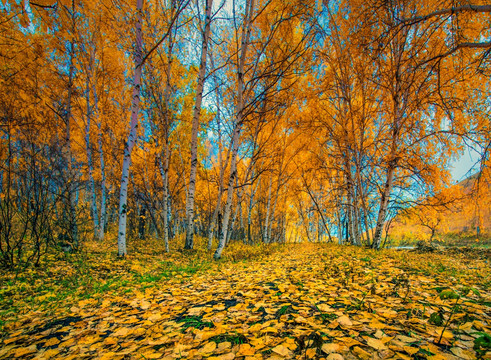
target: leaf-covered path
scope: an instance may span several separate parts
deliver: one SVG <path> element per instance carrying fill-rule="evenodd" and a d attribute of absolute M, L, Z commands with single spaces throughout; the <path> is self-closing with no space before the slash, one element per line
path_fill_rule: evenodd
<path fill-rule="evenodd" d="M 378 253 L 359 248 L 303 244 L 299 246 L 287 246 L 281 251 L 257 260 L 224 264 L 188 277 L 179 275 L 150 287 L 142 287 L 93 299 L 81 300 L 63 317 L 47 319 L 40 313 L 31 312 L 22 317 L 0 342 L 0 358 L 72 359 L 87 358 L 118 359 L 206 359 L 344 359 L 453 359 L 491 358 L 490 338 L 483 334 L 491 334 L 489 259 L 471 259 L 458 254 L 450 256 L 387 251 Z"/>

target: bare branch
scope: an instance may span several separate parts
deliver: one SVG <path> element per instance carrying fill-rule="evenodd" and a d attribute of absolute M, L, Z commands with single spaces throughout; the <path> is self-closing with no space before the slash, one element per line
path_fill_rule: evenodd
<path fill-rule="evenodd" d="M 425 21 L 431 18 L 446 15 L 450 15 L 458 13 L 466 12 L 487 13 L 491 13 L 491 5 L 477 5 L 467 4 L 465 5 L 437 10 L 426 15 L 418 16 L 406 19 L 400 19 L 401 23 L 412 24 L 418 23 L 424 21 Z"/>

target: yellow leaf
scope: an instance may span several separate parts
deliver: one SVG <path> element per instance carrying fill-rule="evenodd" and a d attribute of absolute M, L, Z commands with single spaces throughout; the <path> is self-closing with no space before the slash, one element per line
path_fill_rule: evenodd
<path fill-rule="evenodd" d="M 396 353 L 398 357 L 399 357 L 404 360 L 412 360 L 413 358 L 412 356 L 410 357 L 404 354 L 397 352 L 399 353 Z"/>
<path fill-rule="evenodd" d="M 141 305 L 140 306 L 141 309 L 145 310 L 149 308 L 150 308 L 151 304 L 150 303 L 146 301 L 142 301 Z"/>
<path fill-rule="evenodd" d="M 218 348 L 219 353 L 220 352 L 222 352 L 227 349 L 231 348 L 232 345 L 231 342 L 221 342 L 223 343 L 219 343 L 217 348 Z"/>
<path fill-rule="evenodd" d="M 397 335 L 396 339 L 397 339 L 404 343 L 410 343 L 417 342 L 418 340 L 414 338 L 402 335 Z"/>
<path fill-rule="evenodd" d="M 235 358 L 235 354 L 233 353 L 228 353 L 226 354 L 221 354 L 223 355 L 209 357 L 208 360 L 233 360 Z"/>
<path fill-rule="evenodd" d="M 213 352 L 217 347 L 216 343 L 212 341 L 211 341 L 207 343 L 199 350 L 200 355 L 201 354 L 208 354 Z"/>
<path fill-rule="evenodd" d="M 116 339 L 112 337 L 108 337 L 106 338 L 105 338 L 103 343 L 106 345 L 114 345 L 118 343 L 117 339 Z"/>
<path fill-rule="evenodd" d="M 50 339 L 43 345 L 46 347 L 48 347 L 56 345 L 60 343 L 60 339 L 59 341 L 56 337 L 54 337 Z"/>
<path fill-rule="evenodd" d="M 255 352 L 253 348 L 248 344 L 241 344 L 237 353 L 237 356 L 251 356 L 255 354 Z"/>
<path fill-rule="evenodd" d="M 349 317 L 345 315 L 341 315 L 337 320 L 338 323 L 342 326 L 352 326 L 353 324 L 349 318 Z"/>
<path fill-rule="evenodd" d="M 202 314 L 203 310 L 204 309 L 200 307 L 197 307 L 189 309 L 188 314 L 192 316 L 198 316 Z"/>
<path fill-rule="evenodd" d="M 473 325 L 473 323 L 471 322 L 466 322 L 466 323 L 460 326 L 459 329 L 462 330 L 466 330 L 464 331 L 470 330 L 471 330 L 471 329 Z"/>
<path fill-rule="evenodd" d="M 17 349 L 14 355 L 14 357 L 18 358 L 19 357 L 25 356 L 25 355 L 33 353 L 37 351 L 37 349 L 36 345 L 30 345 L 32 346 Z"/>
<path fill-rule="evenodd" d="M 113 359 L 117 356 L 115 352 L 108 352 L 104 353 L 99 359 L 102 360 L 109 360 Z"/>
<path fill-rule="evenodd" d="M 344 357 L 340 354 L 336 353 L 333 353 L 329 354 L 329 355 L 326 360 L 344 360 Z"/>
<path fill-rule="evenodd" d="M 349 348 L 355 345 L 363 345 L 362 343 L 355 339 L 349 337 L 346 337 L 342 338 L 337 338 L 335 339 L 342 343 Z"/>
<path fill-rule="evenodd" d="M 419 349 L 414 347 L 408 346 L 404 346 L 403 348 L 405 352 L 409 354 L 409 355 L 413 355 L 419 351 Z"/>
<path fill-rule="evenodd" d="M 43 358 L 47 360 L 52 358 L 56 358 L 59 353 L 59 350 L 57 349 L 49 349 L 43 353 L 42 356 Z"/>
<path fill-rule="evenodd" d="M 149 316 L 147 320 L 152 321 L 150 322 L 154 322 L 159 320 L 163 317 L 162 316 L 160 313 L 156 313 Z"/>
<path fill-rule="evenodd" d="M 127 336 L 131 331 L 131 329 L 123 327 L 123 328 L 118 329 L 113 335 L 116 336 Z"/>
<path fill-rule="evenodd" d="M 162 357 L 162 353 L 156 352 L 155 352 L 152 350 L 142 354 L 142 355 L 144 359 L 160 359 Z"/>
<path fill-rule="evenodd" d="M 249 329 L 250 332 L 254 332 L 253 333 L 258 331 L 261 330 L 262 326 L 262 324 L 258 323 L 253 325 L 249 328 Z"/>
<path fill-rule="evenodd" d="M 368 325 L 372 328 L 377 329 L 385 329 L 386 327 L 387 326 L 383 323 L 379 322 L 375 320 L 373 321 Z"/>
<path fill-rule="evenodd" d="M 98 340 L 99 340 L 100 336 L 98 335 L 89 335 L 84 337 L 80 339 L 79 339 L 78 343 L 81 344 L 88 345 L 92 344 Z"/>
<path fill-rule="evenodd" d="M 334 343 L 326 343 L 324 344 L 323 344 L 321 349 L 324 353 L 328 354 L 338 352 L 340 347 L 338 344 Z"/>
<path fill-rule="evenodd" d="M 474 355 L 474 354 L 467 350 L 462 349 L 458 347 L 452 347 L 450 350 L 454 355 L 461 359 L 466 360 L 473 360 L 477 358 Z"/>
<path fill-rule="evenodd" d="M 261 349 L 265 347 L 264 340 L 261 338 L 255 338 L 250 341 L 250 344 L 257 350 Z M 226 344 L 230 344 L 231 345 L 230 343 L 226 343 Z"/>
<path fill-rule="evenodd" d="M 364 360 L 368 360 L 373 358 L 373 356 L 369 353 L 361 348 L 357 346 L 353 348 L 353 353 L 355 353 L 360 359 Z"/>
<path fill-rule="evenodd" d="M 261 330 L 261 333 L 277 333 L 278 331 L 278 329 L 271 327 L 266 327 L 266 328 Z"/>
<path fill-rule="evenodd" d="M 316 354 L 316 349 L 314 348 L 310 348 L 306 350 L 306 356 L 310 359 L 314 358 L 314 357 Z"/>
<path fill-rule="evenodd" d="M 283 345 L 278 345 L 271 350 L 282 357 L 291 357 L 292 355 L 291 351 L 286 347 Z"/>
<path fill-rule="evenodd" d="M 373 348 L 377 350 L 382 350 L 387 349 L 387 348 L 383 342 L 381 340 L 369 337 L 365 337 L 365 341 L 366 340 L 368 345 Z"/>
<path fill-rule="evenodd" d="M 330 306 L 324 303 L 322 304 L 318 304 L 317 307 L 320 311 L 325 312 L 332 312 L 333 310 Z"/>

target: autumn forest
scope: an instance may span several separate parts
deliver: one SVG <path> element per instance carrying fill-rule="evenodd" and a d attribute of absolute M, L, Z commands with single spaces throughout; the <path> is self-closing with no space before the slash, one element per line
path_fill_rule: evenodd
<path fill-rule="evenodd" d="M 486 1 L 412 0 L 341 1 L 263 0 L 6 0 L 0 6 L 0 358 L 151 358 L 280 359 L 491 358 L 489 251 L 491 243 L 491 6 Z M 461 178 L 453 175 L 456 162 L 473 154 Z M 101 321 L 108 308 L 114 321 Z M 76 332 L 87 326 L 92 333 Z"/>

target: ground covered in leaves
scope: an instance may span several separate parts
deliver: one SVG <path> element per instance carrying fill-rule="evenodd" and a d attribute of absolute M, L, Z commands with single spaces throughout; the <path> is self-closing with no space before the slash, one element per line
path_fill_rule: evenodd
<path fill-rule="evenodd" d="M 113 359 L 327 359 L 491 359 L 491 269 L 488 256 L 473 257 L 465 253 L 438 254 L 388 250 L 379 252 L 360 248 L 321 244 L 293 244 L 274 247 L 261 256 L 265 249 L 247 250 L 244 246 L 229 250 L 228 259 L 214 263 L 206 252 L 162 254 L 149 252 L 116 261 L 114 256 L 96 247 L 77 263 L 70 259 L 58 259 L 58 266 L 42 274 L 40 270 L 23 271 L 24 275 L 3 274 L 0 297 L 1 313 L 0 358 L 73 359 L 90 358 Z"/>

